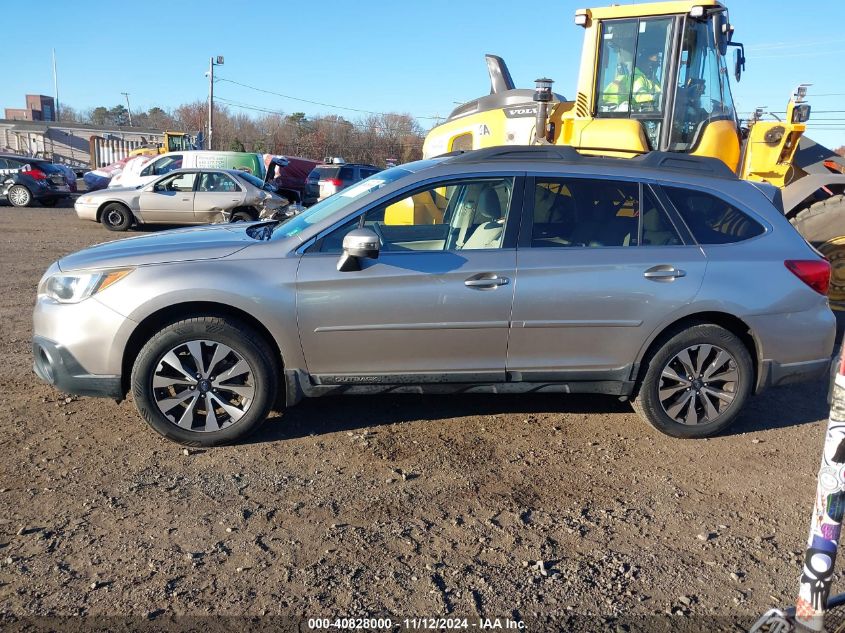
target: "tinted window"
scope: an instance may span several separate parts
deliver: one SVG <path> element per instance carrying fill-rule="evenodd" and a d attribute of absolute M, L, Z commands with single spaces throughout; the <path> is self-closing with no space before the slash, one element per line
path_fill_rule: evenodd
<path fill-rule="evenodd" d="M 201 175 L 200 182 L 197 190 L 201 192 L 214 192 L 218 193 L 223 192 L 225 193 L 239 191 L 240 189 L 228 175 L 218 172 L 206 172 Z"/>
<path fill-rule="evenodd" d="M 665 191 L 689 228 L 697 242 L 701 244 L 719 244 L 739 242 L 762 234 L 765 230 L 760 224 L 725 201 L 713 195 L 698 191 L 672 187 L 663 187 Z"/>
<path fill-rule="evenodd" d="M 323 179 L 323 180 L 336 178 L 340 171 L 340 167 L 330 166 L 319 166 L 312 171 L 312 174 L 316 172 L 318 179 Z"/>
<path fill-rule="evenodd" d="M 469 181 L 429 187 L 368 211 L 363 218 L 363 227 L 372 229 L 380 236 L 382 251 L 419 251 L 468 250 L 501 248 L 504 237 L 505 224 L 513 189 L 513 177 Z M 359 225 L 359 221 L 353 220 L 332 232 L 315 245 L 312 251 L 341 253 L 343 236 Z"/>
<path fill-rule="evenodd" d="M 360 170 L 361 176 L 362 178 L 366 178 L 377 173 L 378 173 L 379 170 L 375 169 L 363 168 Z"/>
<path fill-rule="evenodd" d="M 340 169 L 339 178 L 343 180 L 352 180 L 354 177 L 354 172 L 352 167 L 347 166 Z"/>
<path fill-rule="evenodd" d="M 175 155 L 171 156 L 166 156 L 151 163 L 142 170 L 141 175 L 145 176 L 152 175 L 163 175 L 182 167 L 182 155 Z"/>
<path fill-rule="evenodd" d="M 674 226 L 666 214 L 656 201 L 652 193 L 644 186 L 641 208 L 641 245 L 646 246 L 667 246 L 682 245 L 682 242 Z"/>
<path fill-rule="evenodd" d="M 531 247 L 614 247 L 635 246 L 638 241 L 639 217 L 639 185 L 635 183 L 604 180 L 556 178 L 537 178 L 535 189 L 534 218 Z"/>

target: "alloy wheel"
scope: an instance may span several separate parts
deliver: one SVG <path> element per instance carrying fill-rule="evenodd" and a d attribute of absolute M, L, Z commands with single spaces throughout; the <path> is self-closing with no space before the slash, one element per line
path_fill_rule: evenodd
<path fill-rule="evenodd" d="M 661 373 L 658 391 L 659 400 L 664 411 L 675 422 L 686 425 L 695 425 L 711 423 L 718 419 L 730 406 L 736 397 L 739 375 L 736 360 L 729 352 L 715 345 L 699 344 L 687 347 L 673 357 L 664 367 Z"/>
<path fill-rule="evenodd" d="M 230 347 L 213 340 L 192 340 L 174 347 L 161 357 L 152 378 L 152 392 L 155 403 L 159 410 L 170 422 L 183 429 L 198 432 L 209 432 L 218 431 L 238 422 L 248 411 L 255 397 L 255 384 L 253 370 L 243 356 Z"/>
<path fill-rule="evenodd" d="M 8 193 L 9 198 L 13 205 L 18 206 L 26 206 L 30 203 L 31 196 L 28 190 L 21 186 L 16 186 L 11 188 L 11 189 Z"/>

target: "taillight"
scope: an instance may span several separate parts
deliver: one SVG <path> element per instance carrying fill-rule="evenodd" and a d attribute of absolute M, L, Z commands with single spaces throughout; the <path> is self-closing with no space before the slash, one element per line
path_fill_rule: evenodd
<path fill-rule="evenodd" d="M 325 181 L 328 184 L 338 187 L 342 186 L 342 180 L 340 179 L 334 178 L 336 179 L 329 179 Z"/>
<path fill-rule="evenodd" d="M 30 177 L 36 180 L 46 180 L 47 178 L 46 174 L 42 171 L 36 168 L 32 168 L 34 169 L 19 172 L 22 174 Z"/>
<path fill-rule="evenodd" d="M 784 263 L 787 268 L 801 280 L 817 292 L 823 295 L 827 295 L 829 287 L 831 272 L 831 266 L 827 260 L 786 260 Z"/>

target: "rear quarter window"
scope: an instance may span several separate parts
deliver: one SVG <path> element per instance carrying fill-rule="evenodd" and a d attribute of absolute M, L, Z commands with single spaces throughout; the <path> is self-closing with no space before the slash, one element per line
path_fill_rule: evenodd
<path fill-rule="evenodd" d="M 723 244 L 740 242 L 761 235 L 765 230 L 761 224 L 718 196 L 699 191 L 675 187 L 664 187 L 663 190 L 667 195 L 699 244 Z"/>

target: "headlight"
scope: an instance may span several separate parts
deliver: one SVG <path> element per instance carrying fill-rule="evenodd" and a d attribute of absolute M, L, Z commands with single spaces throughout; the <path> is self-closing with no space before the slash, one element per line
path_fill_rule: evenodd
<path fill-rule="evenodd" d="M 83 204 L 89 204 L 94 202 L 94 196 L 82 196 L 78 198 L 78 202 L 79 202 Z"/>
<path fill-rule="evenodd" d="M 77 303 L 103 290 L 128 275 L 135 268 L 125 268 L 103 271 L 72 273 L 57 273 L 47 277 L 39 284 L 38 293 L 60 303 Z"/>

